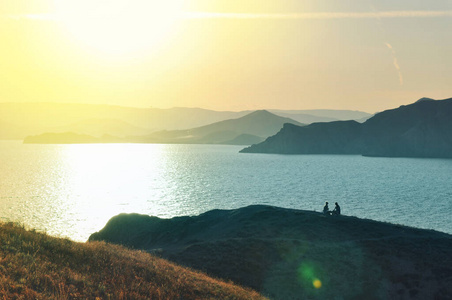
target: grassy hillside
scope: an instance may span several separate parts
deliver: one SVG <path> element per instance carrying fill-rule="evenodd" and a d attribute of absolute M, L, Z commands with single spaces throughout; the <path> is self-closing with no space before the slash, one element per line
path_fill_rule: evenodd
<path fill-rule="evenodd" d="M 186 269 L 162 259 L 157 258 L 145 252 L 130 250 L 120 246 L 112 245 L 101 242 L 78 243 L 65 239 L 51 237 L 45 234 L 32 231 L 28 231 L 21 227 L 10 223 L 0 223 L 0 299 L 263 299 L 258 293 L 227 283 L 213 279 L 201 273 Z"/>

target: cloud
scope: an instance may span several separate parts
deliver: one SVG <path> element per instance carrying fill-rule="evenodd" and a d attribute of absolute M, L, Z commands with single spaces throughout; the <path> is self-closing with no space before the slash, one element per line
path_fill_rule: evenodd
<path fill-rule="evenodd" d="M 391 44 L 387 43 L 385 43 L 385 44 L 389 50 L 390 49 L 393 60 L 393 64 L 395 68 L 398 73 L 399 81 L 400 85 L 403 85 L 404 82 L 400 66 L 399 67 L 398 61 L 396 55 L 396 53 Z"/>
<path fill-rule="evenodd" d="M 388 11 L 384 12 L 331 12 L 309 13 L 299 13 L 277 14 L 253 13 L 226 13 L 204 12 L 187 12 L 183 13 L 183 17 L 191 19 L 206 18 L 240 19 L 273 19 L 277 20 L 280 19 L 284 20 L 297 19 L 362 19 L 395 18 L 444 17 L 452 17 L 452 11 Z"/>
<path fill-rule="evenodd" d="M 257 19 L 280 20 L 327 19 L 371 19 L 394 18 L 422 18 L 445 17 L 452 17 L 452 10 L 446 11 L 399 11 L 367 12 L 330 12 L 308 13 L 286 13 L 282 14 L 262 13 L 229 13 L 207 12 L 182 12 L 180 15 L 181 18 L 190 19 Z M 24 15 L 11 15 L 6 18 L 17 20 L 22 20 L 57 21 L 61 18 L 51 14 L 26 14 Z"/>

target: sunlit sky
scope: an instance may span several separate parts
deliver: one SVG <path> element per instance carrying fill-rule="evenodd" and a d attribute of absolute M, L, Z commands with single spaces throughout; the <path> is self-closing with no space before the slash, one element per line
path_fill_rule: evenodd
<path fill-rule="evenodd" d="M 0 5 L 0 102 L 56 102 L 110 104 L 127 106 L 164 108 L 177 107 L 199 107 L 217 110 L 278 109 L 349 109 L 373 112 L 410 103 L 424 96 L 439 99 L 452 98 L 452 0 L 271 0 L 24 0 L 1 0 Z"/>

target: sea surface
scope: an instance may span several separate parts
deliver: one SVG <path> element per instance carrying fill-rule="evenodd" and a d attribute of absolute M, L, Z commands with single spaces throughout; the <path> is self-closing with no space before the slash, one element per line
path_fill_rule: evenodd
<path fill-rule="evenodd" d="M 262 204 L 306 210 L 321 211 L 326 200 L 330 203 L 330 209 L 334 208 L 334 201 L 340 204 L 343 214 L 445 232 L 452 235 L 452 159 L 374 158 L 351 155 L 297 155 L 239 154 L 240 146 L 206 145 L 123 144 L 37 145 L 23 144 L 19 141 L 0 141 L 0 221 L 18 222 L 27 227 L 77 241 L 86 241 L 90 234 L 101 229 L 111 217 L 121 213 L 138 213 L 167 218 L 184 215 L 195 215 L 214 209 L 233 209 L 255 204 Z"/>

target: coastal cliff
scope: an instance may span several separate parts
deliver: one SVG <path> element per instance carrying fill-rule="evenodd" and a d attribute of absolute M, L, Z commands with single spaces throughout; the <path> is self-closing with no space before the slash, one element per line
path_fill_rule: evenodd
<path fill-rule="evenodd" d="M 352 121 L 346 121 L 323 123 L 314 123 L 304 127 L 295 126 L 290 124 L 284 124 L 283 128 L 275 135 L 268 138 L 263 142 L 241 150 L 242 153 L 268 153 L 291 154 L 361 154 L 366 156 L 452 158 L 452 99 L 440 100 L 434 100 L 423 98 L 413 104 L 382 112 L 377 114 L 363 123 Z"/>
<path fill-rule="evenodd" d="M 281 208 L 269 206 L 256 205 L 234 210 L 213 210 L 197 216 L 167 219 L 135 214 L 122 214 L 112 218 L 104 228 L 90 237 L 89 241 L 105 241 L 148 251 L 183 265 L 204 271 L 213 276 L 223 278 L 255 289 L 272 299 L 400 299 L 443 299 L 452 294 L 452 236 L 444 233 L 373 221 L 346 216 L 332 217 L 315 212 Z"/>

